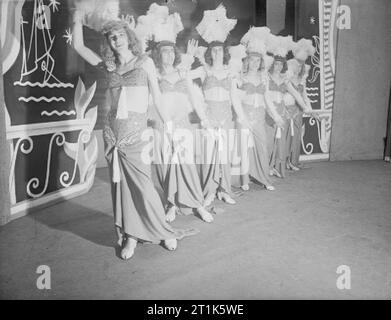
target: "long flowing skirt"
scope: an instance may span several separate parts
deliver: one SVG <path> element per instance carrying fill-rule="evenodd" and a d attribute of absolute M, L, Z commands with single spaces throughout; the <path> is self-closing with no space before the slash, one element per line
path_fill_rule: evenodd
<path fill-rule="evenodd" d="M 284 126 L 281 128 L 275 127 L 274 132 L 274 139 L 270 162 L 270 167 L 276 169 L 280 173 L 282 177 L 286 177 L 286 171 L 287 149 L 287 132 L 289 128 L 289 122 L 287 118 L 287 111 L 285 106 L 283 102 L 279 103 L 275 103 L 276 110 L 284 121 Z"/>
<path fill-rule="evenodd" d="M 167 177 L 169 158 L 171 155 L 171 145 L 168 137 L 164 131 L 162 126 L 158 127 L 154 127 L 154 133 L 153 137 L 154 145 L 154 160 L 152 164 L 152 168 L 154 172 L 157 181 L 156 187 L 158 188 L 161 195 L 161 199 L 165 207 L 168 204 L 166 190 L 167 192 Z"/>
<path fill-rule="evenodd" d="M 195 162 L 195 131 L 187 118 L 174 121 L 174 131 L 171 141 L 171 148 L 172 152 L 170 160 L 166 167 L 165 187 L 167 198 L 169 203 L 178 207 L 181 211 L 182 214 L 191 213 L 189 209 L 199 208 L 203 206 L 204 200 L 200 179 Z"/>
<path fill-rule="evenodd" d="M 242 105 L 250 122 L 250 126 L 248 134 L 245 133 L 248 131 L 241 131 L 242 127 L 238 125 L 240 140 L 242 161 L 241 162 L 241 181 L 242 185 L 249 183 L 250 177 L 258 182 L 266 186 L 273 185 L 269 176 L 270 169 L 269 162 L 269 154 L 267 145 L 267 141 L 265 117 L 264 107 L 254 108 L 250 106 Z"/>
<path fill-rule="evenodd" d="M 115 225 L 119 227 L 125 233 L 142 241 L 157 242 L 167 239 L 175 238 L 179 239 L 185 236 L 197 233 L 197 230 L 192 229 L 186 230 L 174 230 L 165 220 L 165 211 L 157 191 L 154 186 L 151 177 L 151 171 L 150 160 L 147 156 L 150 147 L 148 139 L 143 139 L 143 133 L 145 133 L 147 120 L 145 114 L 129 113 L 129 119 L 116 119 L 109 115 L 109 123 L 105 128 L 104 132 L 105 144 L 105 155 L 108 162 L 110 173 L 112 180 L 111 186 L 114 214 Z"/>
<path fill-rule="evenodd" d="M 230 102 L 208 102 L 208 107 L 206 111 L 208 119 L 213 127 L 213 129 L 204 130 L 202 146 L 201 183 L 205 199 L 217 192 L 231 193 L 231 162 L 232 158 L 234 137 L 233 136 L 233 126 L 231 106 Z"/>
<path fill-rule="evenodd" d="M 303 114 L 300 110 L 297 110 L 292 116 L 289 120 L 289 127 L 286 133 L 287 149 L 287 160 L 296 167 L 299 163 L 300 152 L 301 148 L 301 136 L 302 132 Z"/>

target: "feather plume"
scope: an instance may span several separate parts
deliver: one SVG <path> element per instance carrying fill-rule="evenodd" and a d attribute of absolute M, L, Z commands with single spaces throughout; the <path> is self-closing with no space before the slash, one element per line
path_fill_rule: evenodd
<path fill-rule="evenodd" d="M 299 60 L 306 61 L 309 56 L 313 56 L 315 53 L 315 48 L 312 43 L 312 41 L 308 39 L 302 38 L 296 43 L 294 45 L 292 52 L 295 58 Z"/>
<path fill-rule="evenodd" d="M 93 0 L 76 0 L 75 3 L 76 10 L 79 15 L 83 17 L 83 24 L 88 27 L 100 33 L 105 23 L 109 21 L 116 20 L 120 20 L 119 15 L 119 0 L 109 0 L 105 1 Z"/>
<path fill-rule="evenodd" d="M 231 30 L 236 26 L 237 20 L 235 19 L 228 19 L 226 15 L 226 8 L 221 4 L 214 10 L 208 10 L 204 11 L 203 18 L 196 28 L 197 31 L 204 40 L 208 43 L 210 43 L 214 41 L 225 42 Z"/>

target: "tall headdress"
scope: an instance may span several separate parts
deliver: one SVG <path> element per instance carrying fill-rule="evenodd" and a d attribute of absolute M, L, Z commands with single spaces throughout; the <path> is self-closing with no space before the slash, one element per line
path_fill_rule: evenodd
<path fill-rule="evenodd" d="M 266 53 L 266 46 L 271 36 L 270 29 L 266 27 L 251 27 L 247 33 L 242 37 L 241 42 L 245 47 L 246 45 L 246 50 L 248 54 L 252 54 L 265 55 Z"/>
<path fill-rule="evenodd" d="M 152 3 L 147 12 L 146 15 L 139 16 L 137 20 L 137 25 L 135 29 L 136 35 L 141 39 L 144 46 L 146 46 L 148 40 L 152 40 L 157 43 L 175 44 L 178 33 L 184 29 L 179 13 L 169 14 L 169 10 L 167 6 L 161 6 L 155 3 Z"/>
<path fill-rule="evenodd" d="M 269 38 L 267 50 L 270 53 L 274 56 L 274 59 L 281 60 L 286 60 L 289 50 L 290 52 L 293 48 L 294 44 L 292 37 L 293 36 L 277 36 L 271 35 L 271 37 Z"/>
<path fill-rule="evenodd" d="M 119 0 L 109 0 L 105 1 L 95 0 L 76 0 L 75 5 L 77 14 L 82 20 L 84 25 L 98 32 L 102 32 L 105 25 L 108 21 L 121 21 L 119 14 Z"/>
<path fill-rule="evenodd" d="M 226 9 L 221 3 L 216 9 L 212 10 L 204 10 L 203 18 L 196 28 L 197 31 L 204 40 L 210 45 L 217 44 L 221 44 L 225 42 L 230 32 L 235 26 L 238 20 L 234 19 L 228 19 L 226 15 Z"/>
<path fill-rule="evenodd" d="M 298 42 L 294 44 L 292 52 L 295 58 L 296 59 L 305 62 L 309 56 L 313 56 L 315 53 L 315 48 L 312 43 L 312 41 L 308 39 L 303 38 L 298 41 Z"/>

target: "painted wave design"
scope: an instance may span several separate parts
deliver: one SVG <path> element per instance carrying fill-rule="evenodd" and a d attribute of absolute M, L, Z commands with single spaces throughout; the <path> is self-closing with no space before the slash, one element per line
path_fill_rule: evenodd
<path fill-rule="evenodd" d="M 76 112 L 73 110 L 67 111 L 65 110 L 60 112 L 56 110 L 49 112 L 45 110 L 41 112 L 41 116 L 54 116 L 52 115 L 61 116 L 65 115 L 69 116 L 72 115 L 76 115 Z"/>
<path fill-rule="evenodd" d="M 23 82 L 19 81 L 15 81 L 13 85 L 17 85 L 25 87 L 25 86 L 36 87 L 45 88 L 43 87 L 56 88 L 73 88 L 74 86 L 73 84 L 69 83 L 40 83 L 38 82 L 32 83 L 29 81 Z"/>
<path fill-rule="evenodd" d="M 44 101 L 49 103 L 50 102 L 56 101 L 57 102 L 65 102 L 65 99 L 62 97 L 53 97 L 49 98 L 42 96 L 44 97 L 35 98 L 37 97 L 32 97 L 24 98 L 26 97 L 21 97 L 18 99 L 19 101 L 30 102 L 30 101 L 39 102 Z"/>

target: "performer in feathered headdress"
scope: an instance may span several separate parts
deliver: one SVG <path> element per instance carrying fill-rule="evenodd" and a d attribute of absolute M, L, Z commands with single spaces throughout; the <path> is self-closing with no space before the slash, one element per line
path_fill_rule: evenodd
<path fill-rule="evenodd" d="M 245 135 L 243 131 L 239 130 L 240 134 L 241 158 L 241 186 L 244 191 L 249 190 L 250 177 L 259 183 L 264 185 L 267 190 L 274 190 L 269 175 L 270 170 L 266 136 L 265 109 L 271 115 L 275 122 L 282 126 L 283 122 L 282 118 L 276 111 L 273 103 L 266 101 L 265 95 L 268 83 L 268 77 L 264 59 L 266 55 L 266 44 L 271 36 L 269 27 L 251 27 L 247 33 L 242 37 L 241 42 L 246 48 L 247 55 L 243 64 L 243 73 L 241 78 L 242 102 L 243 109 L 250 123 L 250 131 L 249 136 Z"/>
<path fill-rule="evenodd" d="M 294 171 L 298 171 L 299 160 L 301 145 L 302 118 L 303 112 L 312 114 L 311 104 L 306 92 L 306 81 L 310 67 L 309 65 L 305 64 L 306 59 L 315 53 L 315 49 L 312 44 L 311 40 L 302 39 L 295 43 L 292 51 L 294 58 L 287 61 L 288 69 L 287 74 L 291 84 L 296 90 L 304 101 L 306 108 L 304 109 L 295 101 L 296 103 L 288 105 L 287 107 L 289 122 L 289 129 L 286 133 L 287 137 L 287 147 L 288 151 L 287 168 Z"/>
<path fill-rule="evenodd" d="M 166 8 L 153 3 L 142 21 L 153 21 L 153 25 L 148 25 L 149 31 L 144 31 L 141 26 L 137 27 L 140 33 L 146 34 L 150 32 L 148 36 L 152 41 L 152 56 L 158 71 L 158 80 L 161 93 L 161 106 L 166 116 L 166 128 L 157 116 L 152 116 L 155 135 L 155 151 L 157 156 L 153 166 L 156 170 L 160 186 L 167 197 L 167 208 L 166 221 L 171 222 L 175 219 L 177 210 L 183 213 L 192 213 L 194 209 L 205 222 L 213 222 L 213 217 L 204 207 L 204 199 L 201 185 L 195 162 L 193 142 L 194 131 L 189 119 L 190 113 L 194 110 L 203 122 L 207 121 L 202 104 L 202 92 L 201 99 L 196 99 L 197 95 L 192 80 L 187 73 L 194 59 L 192 55 L 181 55 L 176 45 L 177 34 L 184 30 L 179 13 L 169 14 Z M 159 17 L 151 19 L 150 15 L 156 16 L 157 11 L 161 13 Z M 194 47 L 194 42 L 189 42 L 189 48 Z"/>
<path fill-rule="evenodd" d="M 273 55 L 274 60 L 269 70 L 269 84 L 267 94 L 268 98 L 274 105 L 278 113 L 284 121 L 284 125 L 282 127 L 277 125 L 275 127 L 275 131 L 273 147 L 270 164 L 271 168 L 271 174 L 281 178 L 285 177 L 285 173 L 287 158 L 287 144 L 286 146 L 287 133 L 290 127 L 290 123 L 288 111 L 289 106 L 294 105 L 296 102 L 304 108 L 306 107 L 304 102 L 300 95 L 290 82 L 286 74 L 287 68 L 287 62 L 286 60 L 288 52 L 293 49 L 294 43 L 291 36 L 284 37 L 280 36 L 274 36 L 270 37 L 267 50 Z"/>
<path fill-rule="evenodd" d="M 292 52 L 294 57 L 298 62 L 301 67 L 300 73 L 304 73 L 306 72 L 305 68 L 307 68 L 310 66 L 305 64 L 308 58 L 313 56 L 315 54 L 315 50 L 316 50 L 312 43 L 312 41 L 308 39 L 302 38 L 297 42 L 293 45 Z"/>
<path fill-rule="evenodd" d="M 94 26 L 103 33 L 106 50 L 111 60 L 106 60 L 107 56 L 101 57 L 84 45 L 82 25 L 85 20 L 86 11 L 76 10 L 74 17 L 73 40 L 75 50 L 88 62 L 104 72 L 108 80 L 111 109 L 108 114 L 107 123 L 104 129 L 105 153 L 110 171 L 115 223 L 119 243 L 122 247 L 121 254 L 122 259 L 129 259 L 133 254 L 138 241 L 163 242 L 167 249 L 175 251 L 177 244 L 177 239 L 194 232 L 190 230 L 185 232 L 173 229 L 165 220 L 165 210 L 151 179 L 149 159 L 142 159 L 143 151 L 146 147 L 147 142 L 141 138 L 143 131 L 147 128 L 148 104 L 150 94 L 158 110 L 161 110 L 160 105 L 161 96 L 157 80 L 156 71 L 153 61 L 142 54 L 141 46 L 135 34 L 130 28 L 128 23 L 112 15 L 109 8 L 107 13 L 101 6 L 102 1 L 96 1 L 95 6 L 89 6 L 88 12 L 97 12 L 97 21 L 89 21 L 88 26 Z M 108 17 L 109 21 L 103 21 Z"/>
<path fill-rule="evenodd" d="M 212 129 L 204 133 L 209 135 L 204 140 L 202 173 L 201 177 L 206 204 L 211 204 L 217 194 L 219 199 L 231 204 L 236 204 L 235 200 L 231 196 L 231 160 L 229 144 L 235 141 L 229 141 L 229 129 L 233 127 L 231 106 L 233 106 L 239 122 L 246 126 L 247 122 L 241 106 L 235 76 L 236 76 L 228 66 L 230 56 L 225 44 L 228 34 L 236 26 L 236 19 L 227 19 L 225 6 L 220 5 L 217 9 L 205 11 L 202 21 L 197 25 L 196 29 L 202 38 L 208 43 L 208 47 L 203 57 L 199 57 L 202 61 L 204 57 L 204 66 L 192 71 L 193 78 L 201 78 L 203 92 L 206 102 L 206 114 Z M 236 53 L 240 56 L 243 52 L 240 48 L 236 48 L 231 52 Z"/>

